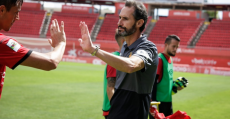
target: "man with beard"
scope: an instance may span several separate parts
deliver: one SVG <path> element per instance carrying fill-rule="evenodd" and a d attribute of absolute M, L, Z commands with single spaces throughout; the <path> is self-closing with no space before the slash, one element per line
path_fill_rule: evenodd
<path fill-rule="evenodd" d="M 155 82 L 158 84 L 153 86 L 152 97 L 152 101 L 158 101 L 160 102 L 159 109 L 159 113 L 163 113 L 165 116 L 165 117 L 170 115 L 173 114 L 172 105 L 172 94 L 177 93 L 177 90 L 179 90 L 183 89 L 184 86 L 185 88 L 188 82 L 184 77 L 178 78 L 174 83 L 173 80 L 173 62 L 171 56 L 175 56 L 176 54 L 177 49 L 179 46 L 180 39 L 178 36 L 174 35 L 168 35 L 165 41 L 165 47 L 163 53 L 159 53 L 159 62 L 158 66 L 157 71 Z M 150 115 L 150 119 L 154 119 L 152 115 Z"/>
<path fill-rule="evenodd" d="M 101 59 L 109 65 L 115 68 L 117 71 L 115 87 L 115 92 L 110 102 L 111 106 L 109 115 L 107 119 L 147 119 L 150 106 L 151 94 L 152 89 L 154 81 L 156 75 L 156 71 L 158 63 L 158 54 L 156 46 L 152 42 L 148 41 L 146 36 L 142 36 L 141 34 L 145 27 L 147 20 L 147 12 L 145 6 L 141 2 L 133 1 L 126 1 L 125 5 L 122 9 L 119 15 L 118 28 L 119 34 L 123 36 L 125 40 L 120 53 L 120 56 L 117 56 L 102 50 L 98 46 L 94 46 L 91 41 L 89 32 L 86 24 L 82 21 L 79 25 L 81 29 L 82 39 L 78 39 L 83 50 L 90 53 L 94 56 L 96 56 Z"/>
<path fill-rule="evenodd" d="M 22 65 L 48 71 L 49 70 L 56 69 L 63 56 L 66 44 L 66 38 L 64 30 L 64 22 L 62 22 L 60 29 L 57 20 L 53 20 L 50 28 L 51 35 L 51 39 L 48 40 L 50 44 L 53 48 L 53 51 L 46 53 L 41 53 L 33 51 L 24 47 L 20 44 L 14 39 L 10 37 L 3 35 L 5 34 L 0 33 L 0 97 L 1 99 L 1 94 L 3 87 L 5 75 L 6 66 L 12 69 L 15 69 L 18 65 Z M 11 27 L 16 20 L 19 20 L 19 13 L 21 9 L 22 3 L 23 5 L 23 0 L 0 0 L 0 30 L 2 30 L 9 31 Z"/>

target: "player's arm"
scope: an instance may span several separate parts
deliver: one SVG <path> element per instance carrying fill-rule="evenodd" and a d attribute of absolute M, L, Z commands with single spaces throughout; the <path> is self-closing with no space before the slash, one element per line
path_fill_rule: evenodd
<path fill-rule="evenodd" d="M 112 67 L 109 65 L 108 64 L 106 70 L 107 74 L 106 72 L 107 76 L 106 75 L 107 80 L 107 94 L 110 101 L 114 93 L 114 89 L 116 80 L 116 69 Z"/>
<path fill-rule="evenodd" d="M 131 73 L 135 72 L 144 68 L 144 62 L 141 58 L 136 56 L 132 56 L 129 58 L 122 57 L 113 55 L 114 54 L 109 53 L 99 49 L 97 53 L 96 52 L 96 56 L 111 66 L 120 71 L 124 72 Z M 87 26 L 84 22 L 81 22 L 80 25 L 82 37 L 82 39 L 79 39 L 80 44 L 83 50 L 87 52 L 92 53 L 95 51 L 96 47 L 94 46 L 93 46 Z"/>
<path fill-rule="evenodd" d="M 53 20 L 50 29 L 51 35 L 51 39 L 49 39 L 49 42 L 53 48 L 53 51 L 52 51 L 48 53 L 41 53 L 33 51 L 28 58 L 24 60 L 21 64 L 21 65 L 28 66 L 44 70 L 50 70 L 55 69 L 61 60 L 63 56 L 66 44 L 66 38 L 64 30 L 64 22 L 61 22 L 61 26 L 60 29 L 57 20 Z"/>
<path fill-rule="evenodd" d="M 107 80 L 107 94 L 110 101 L 114 93 L 114 89 L 116 80 L 116 77 L 108 77 Z"/>

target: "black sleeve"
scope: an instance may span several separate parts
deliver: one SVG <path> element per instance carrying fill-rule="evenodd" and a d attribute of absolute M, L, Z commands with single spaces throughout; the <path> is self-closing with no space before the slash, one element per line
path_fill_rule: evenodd
<path fill-rule="evenodd" d="M 32 52 L 32 50 L 29 50 L 26 55 L 13 66 L 12 69 L 14 69 L 26 59 L 29 57 Z"/>

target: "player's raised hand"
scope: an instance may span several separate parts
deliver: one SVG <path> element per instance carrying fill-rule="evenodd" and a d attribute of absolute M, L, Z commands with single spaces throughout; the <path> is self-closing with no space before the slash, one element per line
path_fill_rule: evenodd
<path fill-rule="evenodd" d="M 64 23 L 65 22 L 61 21 L 61 25 L 59 29 L 59 25 L 58 22 L 55 18 L 53 21 L 52 19 L 52 23 L 50 27 L 51 39 L 48 39 L 48 40 L 52 47 L 56 47 L 59 43 L 66 43 L 66 36 L 64 30 Z"/>
<path fill-rule="evenodd" d="M 84 51 L 91 53 L 95 50 L 95 46 L 93 46 L 90 36 L 87 25 L 85 24 L 86 23 L 81 21 L 79 25 L 79 26 L 81 30 L 81 38 L 79 39 L 78 40 L 80 44 L 80 45 Z"/>

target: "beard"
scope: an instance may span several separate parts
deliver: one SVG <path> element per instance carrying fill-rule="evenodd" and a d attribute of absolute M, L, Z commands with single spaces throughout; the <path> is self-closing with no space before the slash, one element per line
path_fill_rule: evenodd
<path fill-rule="evenodd" d="M 174 54 L 168 50 L 167 53 L 171 56 L 175 56 L 175 54 Z"/>
<path fill-rule="evenodd" d="M 136 32 L 136 24 L 135 22 L 131 29 L 127 29 L 126 27 L 118 26 L 119 29 L 119 27 L 123 29 L 125 30 L 123 32 L 119 30 L 118 29 L 118 33 L 119 35 L 124 37 L 127 36 L 131 35 Z"/>

